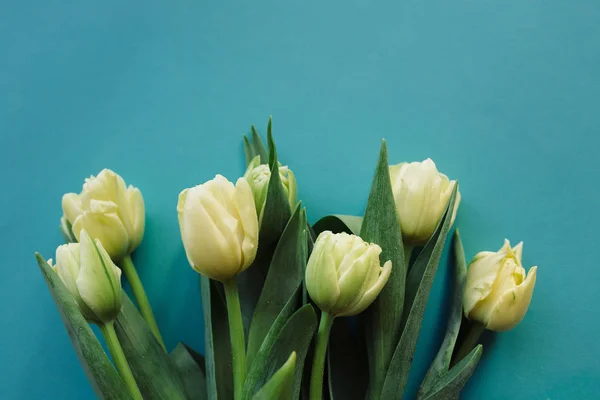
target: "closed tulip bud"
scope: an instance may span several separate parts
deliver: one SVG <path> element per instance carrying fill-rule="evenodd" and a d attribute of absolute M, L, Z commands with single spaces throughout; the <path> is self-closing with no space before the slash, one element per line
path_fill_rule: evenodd
<path fill-rule="evenodd" d="M 309 295 L 321 310 L 334 317 L 341 316 L 350 316 L 358 314 L 365 310 L 377 297 L 386 283 L 391 273 L 392 264 L 389 260 L 381 267 L 379 257 L 382 250 L 378 245 L 365 242 L 359 237 L 345 233 L 334 234 L 329 231 L 324 231 L 318 237 L 307 265 L 306 272 L 306 285 Z"/>
<path fill-rule="evenodd" d="M 177 206 L 178 216 L 182 239 L 189 263 L 198 272 L 210 278 L 221 281 L 226 281 L 248 268 L 254 260 L 258 245 L 258 221 L 251 188 L 245 179 L 239 178 L 235 186 L 220 174 L 212 180 L 181 192 Z"/>
<path fill-rule="evenodd" d="M 143 198 L 140 190 L 132 186 L 127 187 L 121 176 L 108 169 L 104 169 L 97 177 L 93 176 L 85 180 L 81 194 L 68 193 L 63 196 L 62 203 L 64 218 L 71 224 L 72 232 L 76 239 L 80 241 L 80 232 L 84 228 L 92 238 L 100 240 L 106 250 L 113 260 L 118 261 L 130 254 L 138 247 L 143 238 L 145 223 L 145 210 Z"/>
<path fill-rule="evenodd" d="M 509 241 L 505 240 L 504 246 L 497 252 L 484 251 L 477 254 L 469 265 L 463 299 L 463 304 L 465 316 L 480 323 L 490 330 L 497 331 L 504 331 L 514 328 L 523 318 L 530 304 L 536 280 L 537 267 L 532 267 L 527 274 L 521 263 L 523 242 L 511 249 Z"/>
<path fill-rule="evenodd" d="M 402 163 L 390 167 L 390 177 L 398 217 L 404 240 L 416 246 L 425 244 L 433 234 L 445 210 L 455 185 L 457 181 L 449 181 L 447 176 L 439 172 L 431 158 L 422 162 Z M 460 193 L 457 193 L 452 219 L 453 224 L 460 201 Z"/>
<path fill-rule="evenodd" d="M 80 233 L 80 243 L 72 243 L 59 246 L 56 251 L 56 264 L 53 268 L 75 300 L 86 319 L 90 322 L 99 324 L 113 321 L 121 310 L 121 285 L 120 281 L 121 271 L 114 263 L 98 239 L 93 240 L 84 229 Z"/>
<path fill-rule="evenodd" d="M 271 173 L 269 166 L 266 164 L 260 164 L 260 156 L 256 156 L 249 164 L 244 176 L 251 187 L 254 198 L 256 210 L 259 217 L 259 221 L 262 221 L 262 216 L 267 194 Z M 279 173 L 283 188 L 291 209 L 295 208 L 297 195 L 297 189 L 295 177 L 292 171 L 286 166 L 279 165 Z"/>

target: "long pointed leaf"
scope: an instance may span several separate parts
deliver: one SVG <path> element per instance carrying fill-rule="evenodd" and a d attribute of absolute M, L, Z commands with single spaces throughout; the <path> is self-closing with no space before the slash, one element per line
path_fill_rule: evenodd
<path fill-rule="evenodd" d="M 157 340 L 138 311 L 125 292 L 122 292 L 122 309 L 115 322 L 115 330 L 128 362 L 140 390 L 144 398 L 171 400 L 186 398 L 185 389 L 177 370 L 168 355 Z"/>
<path fill-rule="evenodd" d="M 430 394 L 423 398 L 426 400 L 451 400 L 458 399 L 462 389 L 472 375 L 478 364 L 481 358 L 483 350 L 482 345 L 478 345 L 462 360 L 451 369 L 446 375 L 442 376 L 437 385 L 435 385 Z"/>
<path fill-rule="evenodd" d="M 78 306 L 72 296 L 58 276 L 47 263 L 45 259 L 36 253 L 36 259 L 52 296 L 55 302 L 81 364 L 97 396 L 102 399 L 111 400 L 124 400 L 131 399 L 125 385 L 115 369 L 89 325 L 81 313 Z"/>
<path fill-rule="evenodd" d="M 231 359 L 231 350 L 229 336 L 229 331 L 226 307 L 216 288 L 217 282 L 213 281 L 201 275 L 201 285 L 202 301 L 205 325 L 205 344 L 206 380 L 208 396 L 208 400 L 226 400 L 233 399 L 233 387 Z"/>
<path fill-rule="evenodd" d="M 288 359 L 278 371 L 274 373 L 267 383 L 253 396 L 253 400 L 287 400 L 291 399 L 294 382 L 296 361 L 296 354 L 294 351 Z"/>
<path fill-rule="evenodd" d="M 252 141 L 254 148 L 254 156 L 259 155 L 260 157 L 261 164 L 266 164 L 269 159 L 267 151 L 258 132 L 254 126 L 251 126 Z M 271 122 L 271 117 L 268 123 L 268 129 L 270 132 Z"/>
<path fill-rule="evenodd" d="M 460 328 L 462 319 L 462 302 L 463 290 L 466 279 L 466 271 L 467 273 L 464 251 L 458 230 L 456 230 L 453 239 L 453 256 L 454 278 L 454 286 L 452 303 L 446 333 L 443 342 L 424 379 L 419 390 L 419 398 L 430 392 L 439 379 L 448 372 L 452 356 Z"/>
<path fill-rule="evenodd" d="M 242 397 L 245 400 L 251 399 L 254 394 L 262 387 L 273 374 L 285 361 L 291 352 L 296 352 L 297 358 L 292 395 L 292 399 L 299 399 L 304 363 L 311 342 L 317 327 L 317 320 L 316 315 L 311 305 L 304 305 L 287 320 L 283 328 L 277 329 L 279 324 L 275 324 L 258 353 L 248 373 Z"/>
<path fill-rule="evenodd" d="M 443 217 L 434 234 L 419 255 L 409 273 L 407 281 L 407 299 L 405 312 L 404 327 L 400 340 L 392 358 L 385 380 L 381 398 L 388 400 L 401 399 L 405 388 L 418 338 L 426 305 L 446 239 L 447 234 L 451 226 L 452 212 L 456 200 L 457 186 L 456 184 L 447 206 Z"/>
<path fill-rule="evenodd" d="M 392 273 L 381 293 L 366 313 L 367 343 L 370 371 L 370 398 L 378 400 L 385 379 L 389 364 L 401 334 L 401 322 L 404 300 L 406 269 L 403 245 L 400 227 L 397 219 L 389 172 L 386 142 L 382 141 L 379 159 L 361 228 L 360 235 L 365 241 L 377 243 L 382 249 L 380 257 L 381 263 L 392 260 Z"/>
<path fill-rule="evenodd" d="M 253 359 L 274 322 L 290 298 L 296 291 L 302 280 L 307 258 L 307 225 L 305 212 L 299 204 L 287 225 L 276 247 L 260 297 L 256 307 L 250 328 L 247 353 L 248 365 L 251 365 Z"/>
<path fill-rule="evenodd" d="M 176 347 L 170 354 L 170 358 L 178 371 L 185 388 L 188 400 L 207 400 L 207 389 L 204 368 L 204 358 L 182 343 L 179 343 Z"/>
<path fill-rule="evenodd" d="M 238 276 L 238 284 L 245 332 L 248 333 L 250 324 L 267 275 L 272 256 L 279 240 L 291 216 L 291 211 L 279 173 L 276 147 L 270 129 L 268 129 L 268 139 L 270 156 L 269 161 L 271 172 L 259 235 L 259 245 L 256 258 L 252 266 Z"/>

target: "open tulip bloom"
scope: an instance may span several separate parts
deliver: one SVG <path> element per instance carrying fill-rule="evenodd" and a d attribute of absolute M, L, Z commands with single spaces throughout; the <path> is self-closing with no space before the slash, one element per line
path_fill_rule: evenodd
<path fill-rule="evenodd" d="M 131 256 L 142 243 L 145 227 L 145 207 L 142 192 L 109 168 L 86 180 L 81 192 L 63 195 L 60 228 L 67 242 L 57 247 L 55 262 L 35 255 L 89 380 L 100 399 L 165 399 L 275 400 L 367 398 L 371 400 L 401 400 L 404 396 L 426 306 L 443 249 L 455 221 L 461 198 L 458 183 L 440 172 L 432 160 L 389 165 L 387 147 L 383 141 L 364 216 L 328 215 L 310 226 L 298 194 L 296 175 L 278 160 L 270 119 L 267 128 L 267 148 L 255 128 L 244 140 L 246 171 L 234 183 L 221 176 L 181 191 L 176 206 L 180 238 L 188 263 L 199 275 L 205 330 L 196 334 L 205 338 L 205 351 L 203 357 L 182 342 L 169 353 Z M 466 266 L 462 241 L 456 231 L 453 243 L 454 293 L 443 342 L 420 387 L 416 399 L 456 399 L 476 368 L 484 350 L 479 341 L 483 330 L 500 332 L 514 328 L 523 320 L 532 300 L 538 267 L 525 270 L 522 265 L 522 242 L 512 248 L 508 240 L 498 252 L 482 251 Z M 107 356 L 90 325 L 97 325 L 111 357 Z M 135 304 L 121 287 L 121 270 L 131 289 Z M 164 291 L 178 289 L 165 285 Z"/>

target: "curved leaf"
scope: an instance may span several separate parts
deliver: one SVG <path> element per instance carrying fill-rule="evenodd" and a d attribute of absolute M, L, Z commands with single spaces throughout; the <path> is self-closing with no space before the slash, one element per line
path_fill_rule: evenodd
<path fill-rule="evenodd" d="M 387 400 L 402 399 L 403 394 L 408 377 L 422 322 L 423 316 L 431 288 L 443 249 L 446 237 L 451 225 L 452 211 L 456 200 L 457 186 L 456 184 L 447 206 L 443 217 L 431 238 L 418 256 L 408 275 L 407 283 L 405 317 L 403 317 L 404 327 L 400 340 L 392 358 L 385 380 L 381 397 Z"/>
<path fill-rule="evenodd" d="M 305 211 L 299 204 L 287 225 L 276 247 L 260 297 L 258 301 L 250 327 L 247 352 L 248 365 L 251 365 L 253 359 L 274 322 L 302 281 L 307 258 L 307 225 Z"/>
<path fill-rule="evenodd" d="M 273 374 L 287 359 L 290 353 L 296 352 L 297 358 L 292 395 L 292 399 L 299 399 L 304 362 L 317 326 L 317 320 L 316 315 L 311 305 L 305 305 L 293 314 L 281 328 L 281 320 L 276 322 L 265 339 L 247 375 L 242 398 L 246 400 L 251 399 Z"/>
<path fill-rule="evenodd" d="M 404 299 L 406 275 L 406 269 L 404 251 L 400 227 L 397 219 L 389 172 L 386 142 L 382 141 L 378 163 L 372 185 L 363 222 L 361 228 L 360 235 L 365 241 L 377 243 L 382 249 L 380 257 L 381 263 L 392 260 L 392 272 L 385 286 L 376 300 L 366 311 L 367 347 L 370 370 L 370 381 L 369 390 L 371 399 L 378 399 L 385 379 L 389 364 L 401 334 L 401 322 Z"/>
<path fill-rule="evenodd" d="M 178 371 L 181 379 L 185 387 L 187 399 L 194 400 L 207 400 L 207 389 L 204 368 L 204 358 L 183 343 L 179 343 L 174 350 L 170 353 L 170 357 L 175 367 Z"/>
<path fill-rule="evenodd" d="M 83 316 L 78 306 L 70 293 L 58 276 L 40 254 L 36 253 L 36 259 L 52 296 L 53 297 L 77 355 L 94 391 L 99 398 L 109 400 L 125 400 L 130 399 L 127 388 L 115 369 L 89 325 Z"/>
<path fill-rule="evenodd" d="M 186 399 L 185 390 L 177 370 L 171 361 L 168 355 L 157 340 L 138 311 L 125 292 L 122 292 L 122 308 L 114 324 L 117 336 L 142 395 L 146 398 L 153 399 Z"/>
<path fill-rule="evenodd" d="M 346 215 L 329 215 L 320 219 L 312 226 L 316 236 L 322 232 L 327 230 L 336 233 L 345 232 L 349 234 L 359 235 L 363 221 L 363 217 Z"/>
<path fill-rule="evenodd" d="M 463 290 L 466 279 L 467 270 L 463 246 L 458 230 L 456 230 L 453 239 L 453 245 L 454 287 L 452 303 L 446 333 L 443 342 L 424 379 L 419 390 L 419 398 L 430 392 L 442 376 L 448 372 L 453 352 L 460 329 L 463 314 L 462 309 L 462 304 Z"/>
<path fill-rule="evenodd" d="M 278 371 L 274 373 L 267 383 L 253 396 L 252 400 L 288 400 L 292 398 L 292 393 L 294 381 L 296 360 L 296 353 L 293 351 L 288 359 Z"/>
<path fill-rule="evenodd" d="M 458 399 L 461 391 L 465 384 L 469 380 L 478 364 L 482 355 L 483 349 L 482 345 L 478 345 L 462 360 L 457 364 L 439 380 L 432 390 L 424 399 L 427 400 L 451 400 Z"/>

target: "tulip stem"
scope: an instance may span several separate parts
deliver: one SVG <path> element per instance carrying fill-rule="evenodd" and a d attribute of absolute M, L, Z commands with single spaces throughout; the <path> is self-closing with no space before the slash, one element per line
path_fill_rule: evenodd
<path fill-rule="evenodd" d="M 166 349 L 165 345 L 147 296 L 145 291 L 130 255 L 127 255 L 120 264 L 120 265 L 129 283 L 141 314 L 144 319 L 157 340 L 162 347 Z"/>
<path fill-rule="evenodd" d="M 334 320 L 334 317 L 325 312 L 322 312 L 320 323 L 317 335 L 312 367 L 311 373 L 310 390 L 309 400 L 322 400 L 323 396 L 323 385 L 325 361 L 327 350 L 328 341 Z"/>
<path fill-rule="evenodd" d="M 484 325 L 478 322 L 474 321 L 467 321 L 466 332 L 458 350 L 454 354 L 452 366 L 459 362 L 463 359 L 475 348 L 478 343 L 481 336 L 486 329 Z"/>
<path fill-rule="evenodd" d="M 99 327 L 104 338 L 116 368 L 127 388 L 133 400 L 142 400 L 143 398 L 135 380 L 121 346 L 118 340 L 114 327 L 114 322 L 112 321 L 105 324 L 99 324 Z"/>
<path fill-rule="evenodd" d="M 235 400 L 240 400 L 242 397 L 242 391 L 246 377 L 246 355 L 245 340 L 239 296 L 236 277 L 223 282 L 225 293 L 228 317 L 232 355 L 234 388 L 234 396 Z"/>

